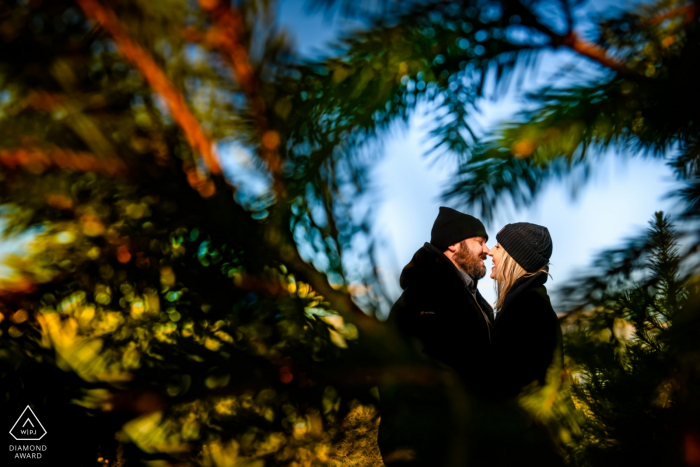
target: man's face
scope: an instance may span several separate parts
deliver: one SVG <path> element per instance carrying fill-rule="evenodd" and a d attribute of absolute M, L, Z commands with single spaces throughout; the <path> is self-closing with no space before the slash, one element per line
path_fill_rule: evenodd
<path fill-rule="evenodd" d="M 484 262 L 489 251 L 486 245 L 486 240 L 481 237 L 472 237 L 464 240 L 458 244 L 458 248 L 454 255 L 453 259 L 458 266 L 471 277 L 476 281 L 484 277 L 486 271 Z"/>

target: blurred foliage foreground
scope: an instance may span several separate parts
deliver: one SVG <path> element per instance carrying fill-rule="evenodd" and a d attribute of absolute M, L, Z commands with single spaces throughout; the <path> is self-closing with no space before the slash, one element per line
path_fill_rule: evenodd
<path fill-rule="evenodd" d="M 609 124 L 565 111 L 611 112 L 653 79 L 670 75 L 662 61 L 677 60 L 684 41 L 694 46 L 696 8 L 691 5 L 662 21 L 605 23 L 608 46 L 629 46 L 613 38 L 666 27 L 668 34 L 647 35 L 646 58 L 620 65 L 574 35 L 556 33 L 520 2 L 413 3 L 389 22 L 376 21 L 342 42 L 338 56 L 312 63 L 296 58 L 284 35 L 273 27 L 268 2 L 166 1 L 1 1 L 0 6 L 0 204 L 7 234 L 28 237 L 27 253 L 7 259 L 12 271 L 0 287 L 0 365 L 3 424 L 30 403 L 48 430 L 46 458 L 74 465 L 382 465 L 376 443 L 378 382 L 401 381 L 436 388 L 469 424 L 470 400 L 446 375 L 414 356 L 401 339 L 370 315 L 387 304 L 376 270 L 369 212 L 361 212 L 376 148 L 371 141 L 394 120 L 406 118 L 422 98 L 444 108 L 432 136 L 462 159 L 461 180 L 450 195 L 463 194 L 488 217 L 495 197 L 511 193 L 517 203 L 532 200 L 541 180 L 577 167 L 590 143 L 630 142 L 638 135 L 682 146 L 675 166 L 689 184 L 684 196 L 696 201 L 694 132 L 667 126 L 655 133 L 641 130 L 659 123 L 635 108 Z M 522 395 L 520 405 L 559 442 L 560 453 L 573 465 L 700 465 L 698 297 L 692 255 L 680 255 L 670 220 L 658 213 L 649 232 L 629 247 L 609 252 L 595 264 L 596 272 L 565 291 L 566 369 L 547 386 Z M 615 84 L 590 105 L 543 112 L 523 140 L 512 126 L 499 153 L 493 144 L 478 147 L 466 114 L 483 94 L 486 72 L 494 71 L 497 82 L 538 51 L 565 46 L 612 69 Z M 509 420 L 486 418 L 481 420 L 496 434 Z M 216 148 L 241 156 L 235 162 L 219 156 Z M 572 17 L 568 4 L 557 2 L 565 17 Z M 676 6 L 659 3 L 649 15 Z M 347 261 L 358 243 L 364 254 Z"/>

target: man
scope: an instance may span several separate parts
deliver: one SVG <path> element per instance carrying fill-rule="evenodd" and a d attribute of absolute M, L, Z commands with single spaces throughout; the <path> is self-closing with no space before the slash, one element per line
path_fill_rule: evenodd
<path fill-rule="evenodd" d="M 493 324 L 493 310 L 477 290 L 477 282 L 486 274 L 484 260 L 489 252 L 486 243 L 488 236 L 482 223 L 476 218 L 442 206 L 431 230 L 431 241 L 418 250 L 402 272 L 399 282 L 404 292 L 391 310 L 390 321 L 394 321 L 403 334 L 413 339 L 425 354 L 455 369 L 468 389 L 477 390 L 485 369 L 484 365 L 488 360 L 488 350 Z"/>
<path fill-rule="evenodd" d="M 431 240 L 416 252 L 400 276 L 400 284 L 404 291 L 391 310 L 388 325 L 395 325 L 421 355 L 440 367 L 454 372 L 468 392 L 477 393 L 486 388 L 490 341 L 493 330 L 493 310 L 477 290 L 477 283 L 485 274 L 484 260 L 489 252 L 486 243 L 488 236 L 482 223 L 477 218 L 442 206 L 431 230 Z M 410 465 L 422 465 L 439 466 L 448 461 L 450 447 L 445 445 L 447 438 L 454 438 L 451 409 L 444 393 L 420 384 L 391 381 L 379 388 L 382 416 L 379 434 L 379 444 L 385 463 L 389 465 L 409 465 L 404 462 L 394 464 L 394 461 L 411 461 Z"/>

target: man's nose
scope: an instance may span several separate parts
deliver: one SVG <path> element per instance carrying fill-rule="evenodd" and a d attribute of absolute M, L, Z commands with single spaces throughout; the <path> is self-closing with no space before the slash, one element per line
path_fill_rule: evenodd
<path fill-rule="evenodd" d="M 483 253 L 487 255 L 492 256 L 491 251 L 484 243 L 483 248 Z"/>

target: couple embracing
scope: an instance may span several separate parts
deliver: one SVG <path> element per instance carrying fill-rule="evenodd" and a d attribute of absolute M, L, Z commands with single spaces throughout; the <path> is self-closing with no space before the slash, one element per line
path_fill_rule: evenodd
<path fill-rule="evenodd" d="M 544 285 L 548 277 L 548 266 L 552 251 L 552 241 L 547 227 L 526 223 L 507 224 L 497 233 L 495 246 L 487 247 L 488 236 L 482 222 L 474 217 L 442 206 L 431 230 L 431 240 L 418 250 L 401 274 L 400 283 L 404 292 L 391 310 L 389 321 L 423 358 L 452 373 L 473 400 L 484 401 L 482 405 L 497 407 L 515 399 L 522 390 L 544 385 L 548 370 L 561 356 L 561 329 Z M 449 407 L 443 395 L 433 397 L 429 388 L 406 385 L 395 385 L 381 388 L 382 417 L 379 434 L 379 444 L 386 465 L 451 465 L 449 448 L 441 445 L 444 440 L 455 436 L 454 409 Z M 485 276 L 487 255 L 491 257 L 493 265 L 489 277 L 495 281 L 497 299 L 494 310 L 478 291 L 477 282 Z M 475 435 L 465 438 L 488 440 L 478 426 L 465 429 Z M 479 446 L 471 446 L 471 452 L 479 451 Z M 506 447 L 508 443 L 497 442 L 496 446 Z"/>

